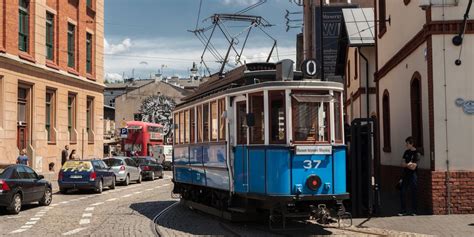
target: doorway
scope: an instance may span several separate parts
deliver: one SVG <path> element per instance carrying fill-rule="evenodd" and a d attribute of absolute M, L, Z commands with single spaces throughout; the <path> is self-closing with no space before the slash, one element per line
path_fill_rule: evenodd
<path fill-rule="evenodd" d="M 31 114 L 31 87 L 24 85 L 19 85 L 18 89 L 17 108 L 17 147 L 20 151 L 29 147 L 30 143 L 30 136 L 31 126 L 30 122 Z"/>

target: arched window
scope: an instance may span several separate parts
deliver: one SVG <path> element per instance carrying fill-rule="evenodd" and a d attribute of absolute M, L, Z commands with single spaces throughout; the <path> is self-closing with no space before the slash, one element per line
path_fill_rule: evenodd
<path fill-rule="evenodd" d="M 382 104 L 382 108 L 383 130 L 383 151 L 386 152 L 391 152 L 391 134 L 390 129 L 390 106 L 389 93 L 386 89 L 383 94 Z"/>
<path fill-rule="evenodd" d="M 411 115 L 412 135 L 415 140 L 415 145 L 418 149 L 423 147 L 423 134 L 422 111 L 421 78 L 421 75 L 416 71 L 412 78 L 410 88 Z"/>

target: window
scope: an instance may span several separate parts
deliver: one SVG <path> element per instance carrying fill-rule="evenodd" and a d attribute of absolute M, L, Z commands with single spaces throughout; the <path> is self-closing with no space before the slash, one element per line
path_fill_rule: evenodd
<path fill-rule="evenodd" d="M 358 68 L 359 70 L 358 63 L 358 57 L 359 57 L 358 53 L 358 49 L 356 48 L 354 52 L 355 68 L 354 73 L 355 71 L 354 76 L 354 80 L 357 80 L 358 78 Z"/>
<path fill-rule="evenodd" d="M 49 60 L 53 60 L 54 58 L 54 16 L 52 13 L 48 12 L 46 14 L 46 58 Z"/>
<path fill-rule="evenodd" d="M 47 136 L 48 142 L 50 142 L 55 140 L 54 136 L 54 132 L 52 132 L 52 131 L 55 126 L 55 91 L 53 90 L 49 90 L 49 88 L 46 92 L 46 99 L 45 103 L 46 109 L 46 113 L 45 120 L 46 118 L 45 124 L 45 128 L 47 132 Z"/>
<path fill-rule="evenodd" d="M 90 97 L 87 98 L 86 117 L 86 128 L 89 142 L 91 142 L 94 140 L 93 133 L 92 133 L 94 129 L 94 124 L 93 120 L 94 116 L 94 99 Z"/>
<path fill-rule="evenodd" d="M 412 79 L 411 84 L 410 94 L 411 108 L 411 115 L 412 135 L 415 140 L 415 145 L 418 149 L 423 147 L 423 134 L 422 111 L 422 107 L 421 84 L 421 76 L 417 71 Z M 422 151 L 422 149 L 419 150 Z"/>
<path fill-rule="evenodd" d="M 195 119 L 195 110 L 196 109 L 192 108 L 190 110 L 190 141 L 191 143 L 195 143 L 195 130 L 196 126 Z"/>
<path fill-rule="evenodd" d="M 210 115 L 211 113 L 211 118 L 210 122 L 211 127 L 210 132 L 211 130 L 211 141 L 217 141 L 218 135 L 218 108 L 217 101 L 212 101 L 210 104 L 210 108 L 211 110 Z"/>
<path fill-rule="evenodd" d="M 347 67 L 347 73 L 346 77 L 347 79 L 347 87 L 350 87 L 351 79 L 351 62 L 352 61 L 348 60 Z"/>
<path fill-rule="evenodd" d="M 177 144 L 179 143 L 179 129 L 178 131 L 179 123 L 179 116 L 178 118 L 179 114 L 177 113 L 175 113 L 174 116 L 174 125 L 175 123 L 174 130 L 174 135 L 173 133 L 174 139 L 174 143 Z"/>
<path fill-rule="evenodd" d="M 253 127 L 249 127 L 250 144 L 264 144 L 265 139 L 264 120 L 265 122 L 264 115 L 264 102 L 263 93 L 257 93 L 249 96 L 250 109 L 250 113 L 253 114 L 255 123 Z"/>
<path fill-rule="evenodd" d="M 385 19 L 386 21 L 386 7 L 385 0 L 378 0 L 378 13 L 379 31 L 379 38 L 383 36 L 387 29 Z"/>
<path fill-rule="evenodd" d="M 245 101 L 241 101 L 236 103 L 237 122 L 236 126 L 237 132 L 237 144 L 247 144 L 247 135 L 246 112 L 246 105 Z"/>
<path fill-rule="evenodd" d="M 184 114 L 183 112 L 179 112 L 179 143 L 182 144 L 184 143 L 185 139 L 185 125 L 184 127 L 185 122 L 184 118 Z"/>
<path fill-rule="evenodd" d="M 23 167 L 27 174 L 29 179 L 38 179 L 38 175 L 36 174 L 34 170 L 33 170 L 29 167 Z"/>
<path fill-rule="evenodd" d="M 76 126 L 76 98 L 75 94 L 69 94 L 68 97 L 68 126 L 69 136 L 70 142 L 76 142 L 75 132 Z"/>
<path fill-rule="evenodd" d="M 223 114 L 225 110 L 225 99 L 220 99 L 219 102 L 219 111 L 218 115 L 220 119 L 219 124 L 219 140 L 226 140 L 226 119 L 223 115 Z"/>
<path fill-rule="evenodd" d="M 330 135 L 329 116 L 329 103 L 332 97 L 325 92 L 318 93 L 314 92 L 310 93 L 306 92 L 304 93 L 294 93 L 292 102 L 293 120 L 293 136 L 295 142 L 314 143 L 322 143 L 329 142 Z"/>
<path fill-rule="evenodd" d="M 208 105 L 207 103 L 203 105 L 203 142 L 208 142 L 209 140 L 209 103 Z"/>
<path fill-rule="evenodd" d="M 200 106 L 197 106 L 197 122 L 198 138 L 198 142 L 203 142 L 203 118 L 202 109 L 202 105 L 198 105 Z"/>
<path fill-rule="evenodd" d="M 338 142 L 342 142 L 343 139 L 342 138 L 343 124 L 342 108 L 341 93 L 339 92 L 334 92 L 334 107 L 335 131 L 335 141 Z"/>
<path fill-rule="evenodd" d="M 86 72 L 90 74 L 92 74 L 92 34 L 88 33 L 86 35 Z"/>
<path fill-rule="evenodd" d="M 86 6 L 90 8 L 92 8 L 92 1 L 94 0 L 87 0 L 86 2 Z"/>
<path fill-rule="evenodd" d="M 28 52 L 29 48 L 29 4 L 30 4 L 28 0 L 19 0 L 19 33 L 18 31 L 19 37 L 18 42 L 19 50 L 24 52 Z"/>
<path fill-rule="evenodd" d="M 68 66 L 74 68 L 75 66 L 75 25 L 68 23 L 68 39 L 67 43 L 68 43 L 67 47 L 68 57 Z"/>
<path fill-rule="evenodd" d="M 269 93 L 270 111 L 270 143 L 275 144 L 281 144 L 286 143 L 286 125 L 285 102 L 285 91 L 272 91 Z"/>
<path fill-rule="evenodd" d="M 185 143 L 189 143 L 190 141 L 190 116 L 189 110 L 185 110 L 187 111 L 184 111 L 184 122 L 185 138 Z"/>
<path fill-rule="evenodd" d="M 383 146 L 384 144 L 383 151 L 386 152 L 391 152 L 391 143 L 390 138 L 391 140 L 390 117 L 390 109 L 389 94 L 387 90 L 385 90 L 383 94 L 382 104 L 383 128 Z"/>

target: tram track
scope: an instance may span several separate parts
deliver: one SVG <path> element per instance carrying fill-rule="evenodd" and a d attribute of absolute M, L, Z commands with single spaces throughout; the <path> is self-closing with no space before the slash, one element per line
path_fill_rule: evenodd
<path fill-rule="evenodd" d="M 160 237 L 163 236 L 164 236 L 161 232 L 158 227 L 159 227 L 159 223 L 158 222 L 160 217 L 161 217 L 174 207 L 178 205 L 179 205 L 179 201 L 177 201 L 168 206 L 157 214 L 153 219 L 153 224 L 152 222 L 153 228 L 151 229 L 153 229 L 156 235 Z"/>

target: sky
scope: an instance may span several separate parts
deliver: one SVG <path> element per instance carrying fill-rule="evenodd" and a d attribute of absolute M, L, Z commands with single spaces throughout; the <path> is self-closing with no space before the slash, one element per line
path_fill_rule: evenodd
<path fill-rule="evenodd" d="M 105 5 L 105 78 L 109 81 L 115 81 L 130 77 L 146 79 L 162 70 L 164 76 L 176 76 L 186 77 L 190 75 L 189 71 L 195 61 L 201 75 L 208 74 L 200 59 L 205 47 L 194 34 L 188 31 L 198 28 L 205 28 L 212 25 L 212 21 L 209 17 L 217 13 L 234 13 L 262 0 L 203 0 L 200 8 L 201 0 L 106 0 Z M 253 28 L 250 34 L 240 61 L 245 62 L 265 61 L 273 45 L 273 37 L 277 42 L 277 48 L 274 52 L 271 61 L 276 61 L 287 58 L 296 59 L 296 35 L 301 32 L 301 28 L 293 28 L 286 32 L 286 10 L 296 13 L 302 11 L 301 7 L 289 0 L 268 0 L 263 4 L 244 14 L 261 16 L 274 26 L 262 28 L 271 38 L 258 28 Z M 240 52 L 246 35 L 245 29 L 251 24 L 247 22 L 226 22 L 221 26 L 232 35 L 237 35 L 235 49 Z M 225 56 L 229 44 L 217 27 L 211 42 L 221 56 Z M 217 72 L 219 67 L 214 56 L 209 51 L 204 54 L 204 59 L 212 74 Z M 236 66 L 237 56 L 231 52 L 226 70 Z M 297 20 L 302 18 L 302 14 L 289 14 L 290 19 Z M 294 21 L 292 25 L 301 26 L 301 22 Z M 209 37 L 212 28 L 204 33 Z"/>

